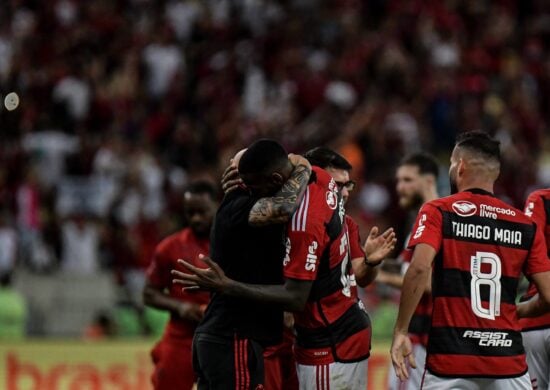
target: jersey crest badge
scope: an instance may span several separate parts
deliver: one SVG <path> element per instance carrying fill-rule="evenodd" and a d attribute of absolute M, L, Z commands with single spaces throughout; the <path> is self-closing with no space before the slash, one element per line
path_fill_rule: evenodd
<path fill-rule="evenodd" d="M 286 240 L 285 257 L 282 265 L 286 267 L 289 264 L 290 260 L 290 256 L 289 256 L 291 249 L 291 242 L 290 238 L 287 237 Z"/>
<path fill-rule="evenodd" d="M 477 210 L 477 206 L 474 204 L 468 201 L 457 201 L 452 204 L 452 206 L 453 210 L 459 215 L 463 217 L 467 217 L 476 214 Z"/>

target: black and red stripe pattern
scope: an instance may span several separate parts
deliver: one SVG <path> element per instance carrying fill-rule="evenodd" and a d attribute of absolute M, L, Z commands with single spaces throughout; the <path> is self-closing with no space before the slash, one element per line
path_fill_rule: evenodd
<path fill-rule="evenodd" d="M 295 327 L 297 331 L 297 339 L 295 347 L 297 363 L 310 365 L 327 364 L 334 362 L 354 362 L 363 360 L 369 357 L 371 336 L 370 320 L 362 304 L 358 299 L 356 289 L 352 288 L 351 265 L 348 247 L 350 240 L 359 240 L 355 237 L 350 238 L 348 224 L 355 223 L 346 216 L 346 223 L 339 235 L 321 255 L 317 277 L 313 284 L 309 299 L 304 310 L 299 313 L 295 313 Z"/>
<path fill-rule="evenodd" d="M 248 362 L 248 339 L 239 339 L 236 335 L 234 338 L 234 353 L 235 375 L 235 390 L 250 390 L 250 374 Z"/>
<path fill-rule="evenodd" d="M 433 374 L 444 377 L 476 377 L 501 378 L 522 376 L 527 370 L 520 326 L 516 314 L 515 298 L 519 279 L 522 271 L 528 274 L 550 270 L 550 266 L 543 249 L 542 236 L 533 223 L 520 211 L 512 208 L 485 191 L 472 190 L 427 203 L 421 210 L 412 233 L 410 248 L 422 243 L 432 246 L 438 252 L 434 262 L 432 288 L 433 308 L 427 353 L 426 367 Z"/>

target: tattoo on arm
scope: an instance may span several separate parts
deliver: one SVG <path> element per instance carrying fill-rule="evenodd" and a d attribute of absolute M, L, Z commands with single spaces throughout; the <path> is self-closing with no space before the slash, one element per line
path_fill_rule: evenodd
<path fill-rule="evenodd" d="M 262 198 L 257 201 L 251 210 L 249 216 L 249 224 L 255 226 L 262 226 L 271 224 L 284 223 L 288 222 L 300 203 L 307 187 L 311 172 L 310 168 L 303 165 L 297 165 L 294 169 L 289 179 L 273 197 Z"/>

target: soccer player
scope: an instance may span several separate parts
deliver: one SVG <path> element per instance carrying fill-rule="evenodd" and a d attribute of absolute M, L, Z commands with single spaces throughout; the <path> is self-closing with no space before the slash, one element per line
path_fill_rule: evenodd
<path fill-rule="evenodd" d="M 393 229 L 389 229 L 382 235 L 378 235 L 378 227 L 372 228 L 364 249 L 361 245 L 361 240 L 359 234 L 359 228 L 352 218 L 346 215 L 345 220 L 348 229 L 352 272 L 349 274 L 352 298 L 358 302 L 357 284 L 364 288 L 376 278 L 377 264 L 373 263 L 368 266 L 364 263 L 365 251 L 373 255 L 378 250 L 384 250 L 386 239 L 391 245 L 391 240 L 394 236 Z M 281 344 L 268 348 L 264 354 L 264 358 L 266 377 L 266 388 L 273 389 L 290 390 L 297 387 L 299 381 L 293 382 L 296 374 L 295 361 L 292 351 L 292 345 L 294 338 L 291 330 L 287 328 L 285 334 L 285 341 Z M 351 164 L 342 156 L 329 148 L 318 147 L 309 151 L 304 155 L 312 165 L 322 168 L 330 174 L 342 195 L 342 200 L 346 203 L 350 193 L 356 185 L 350 178 Z M 315 366 L 315 359 L 306 359 L 303 363 L 310 366 Z M 365 355 L 369 352 L 371 344 L 365 346 Z M 326 361 L 325 356 L 321 360 Z"/>
<path fill-rule="evenodd" d="M 497 199 L 493 194 L 493 187 L 500 170 L 500 156 L 499 143 L 482 132 L 469 132 L 459 137 L 451 156 L 449 173 L 453 195 L 426 203 L 419 212 L 408 246 L 413 250 L 412 261 L 405 275 L 391 350 L 391 356 L 397 376 L 402 380 L 408 377 L 405 358 L 415 367 L 408 331 L 412 315 L 423 293 L 433 266 L 432 291 L 434 302 L 427 351 L 426 368 L 421 389 L 463 388 L 468 389 L 531 389 L 518 318 L 540 314 L 550 308 L 550 263 L 546 257 L 543 232 L 520 211 Z M 522 271 L 535 282 L 543 299 L 535 299 L 516 308 L 515 301 L 518 281 Z"/>
<path fill-rule="evenodd" d="M 216 208 L 216 190 L 212 183 L 204 181 L 195 181 L 184 191 L 184 212 L 189 226 L 163 240 L 157 247 L 147 273 L 147 281 L 143 293 L 144 304 L 158 309 L 169 311 L 171 316 L 161 340 L 151 352 L 155 368 L 152 379 L 155 390 L 191 389 L 196 378 L 192 365 L 191 348 L 194 331 L 203 314 L 203 308 L 210 298 L 206 292 L 194 293 L 183 291 L 172 284 L 170 271 L 176 266 L 176 261 L 179 257 L 184 256 L 199 267 L 203 264 L 197 260 L 199 255 L 209 253 L 209 234 Z"/>
<path fill-rule="evenodd" d="M 254 143 L 243 153 L 238 165 L 248 189 L 241 188 L 226 194 L 216 214 L 211 239 L 211 257 L 216 260 L 216 265 L 232 278 L 243 282 L 255 284 L 273 284 L 282 283 L 281 261 L 285 253 L 284 228 L 304 196 L 311 171 L 310 163 L 300 156 L 288 156 L 282 146 L 272 140 L 261 140 Z M 263 347 L 282 342 L 283 309 L 278 305 L 270 305 L 217 291 L 212 297 L 203 319 L 197 328 L 193 344 L 193 364 L 198 376 L 198 389 L 259 389 L 263 387 Z"/>
<path fill-rule="evenodd" d="M 288 311 L 294 311 L 297 336 L 295 351 L 298 364 L 298 375 L 301 389 L 345 388 L 354 390 L 366 388 L 367 362 L 370 345 L 370 321 L 361 303 L 353 296 L 349 247 L 349 232 L 344 220 L 343 202 L 339 201 L 339 193 L 335 182 L 327 172 L 317 167 L 313 167 L 312 180 L 307 189 L 303 200 L 288 226 L 286 255 L 283 262 L 286 281 L 284 285 L 255 285 L 238 282 L 227 277 L 219 266 L 208 258 L 204 259 L 211 269 L 203 270 L 181 261 L 194 275 L 174 271 L 179 278 L 176 283 L 221 291 L 225 294 L 250 298 L 263 302 L 281 303 Z M 383 249 L 367 257 L 360 255 L 365 267 L 371 267 L 380 262 L 391 250 L 394 244 L 394 237 L 390 235 L 387 239 L 383 237 Z M 243 181 L 248 185 L 246 176 Z"/>
<path fill-rule="evenodd" d="M 378 227 L 372 227 L 365 244 L 362 247 L 357 223 L 347 214 L 345 220 L 349 233 L 349 239 L 352 273 L 350 276 L 352 286 L 366 287 L 376 279 L 378 270 L 376 267 L 381 263 L 387 253 L 387 249 L 391 249 L 395 244 L 395 234 L 392 227 L 388 229 L 381 235 L 378 234 Z M 332 177 L 341 193 L 344 204 L 346 204 L 350 194 L 354 190 L 356 183 L 349 178 L 352 166 L 343 156 L 328 148 L 324 147 L 317 147 L 308 151 L 304 155 L 312 165 L 317 166 L 327 171 Z M 365 253 L 370 260 L 367 264 L 365 260 Z M 384 252 L 384 256 L 379 254 Z M 358 291 L 354 288 L 355 293 Z M 376 261 L 372 260 L 376 257 Z M 358 300 L 357 293 L 355 295 Z"/>
<path fill-rule="evenodd" d="M 423 204 L 438 198 L 437 188 L 438 166 L 436 160 L 431 155 L 424 153 L 414 153 L 404 158 L 400 163 L 396 172 L 396 191 L 399 198 L 399 204 L 401 208 L 413 212 L 415 216 Z M 409 336 L 412 342 L 417 367 L 409 373 L 410 377 L 403 383 L 394 375 L 388 375 L 388 386 L 390 390 L 415 390 L 420 388 L 424 369 L 427 342 L 431 319 L 432 302 L 431 295 L 431 283 L 428 283 L 419 303 L 416 308 L 409 327 Z M 401 264 L 401 273 L 397 274 L 382 270 L 378 274 L 377 281 L 401 290 L 403 283 L 403 277 L 410 263 L 412 251 L 406 249 L 406 245 L 399 257 Z"/>
<path fill-rule="evenodd" d="M 550 382 L 550 313 L 536 318 L 524 318 L 520 320 L 521 327 L 524 346 L 526 350 L 526 354 L 530 377 L 533 389 L 548 389 Z M 538 229 L 543 229 L 546 241 L 546 249 L 547 255 L 550 242 L 550 189 L 542 189 L 533 192 L 528 197 L 525 206 L 525 214 L 531 218 L 537 225 Z M 531 281 L 528 290 L 521 300 L 526 301 L 530 300 L 538 293 L 535 284 Z"/>

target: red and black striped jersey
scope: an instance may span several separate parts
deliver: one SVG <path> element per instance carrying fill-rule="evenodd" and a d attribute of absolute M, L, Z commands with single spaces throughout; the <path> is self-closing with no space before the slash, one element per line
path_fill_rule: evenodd
<path fill-rule="evenodd" d="M 412 231 L 409 249 L 421 243 L 431 245 L 437 253 L 434 261 L 432 279 L 433 311 L 427 351 L 426 368 L 435 375 L 446 377 L 482 377 L 503 378 L 523 375 L 527 370 L 521 335 L 521 329 L 516 313 L 515 300 L 519 278 L 522 271 L 527 275 L 550 270 L 550 262 L 547 258 L 542 231 L 520 211 L 499 200 L 490 193 L 479 189 L 473 189 L 426 203 L 420 211 Z"/>
<path fill-rule="evenodd" d="M 416 344 L 420 344 L 426 347 L 428 340 L 428 336 L 431 324 L 431 316 L 433 303 L 431 294 L 424 293 L 421 298 L 412 316 L 408 331 L 409 331 L 409 336 L 412 342 Z M 405 247 L 400 256 L 403 261 L 403 274 L 405 273 L 412 259 L 412 255 L 413 251 Z"/>
<path fill-rule="evenodd" d="M 286 278 L 313 281 L 311 291 L 304 311 L 295 314 L 296 343 L 295 352 L 297 362 L 301 364 L 328 364 L 335 361 L 344 362 L 361 360 L 368 357 L 370 345 L 370 321 L 352 288 L 349 229 L 344 222 L 344 211 L 342 203 L 334 204 L 333 197 L 338 193 L 334 182 L 327 173 L 314 167 L 317 183 L 308 187 L 302 203 L 289 225 L 287 247 L 287 255 L 284 262 L 284 274 Z"/>
<path fill-rule="evenodd" d="M 550 189 L 543 189 L 535 191 L 528 196 L 525 206 L 525 214 L 531 218 L 536 223 L 539 228 L 544 229 L 547 256 L 550 242 Z M 540 329 L 550 328 L 550 314 L 546 314 L 538 317 L 520 319 L 520 323 L 523 331 L 535 330 Z M 521 300 L 526 301 L 530 299 L 538 293 L 535 285 L 531 280 L 527 292 L 522 296 Z"/>

